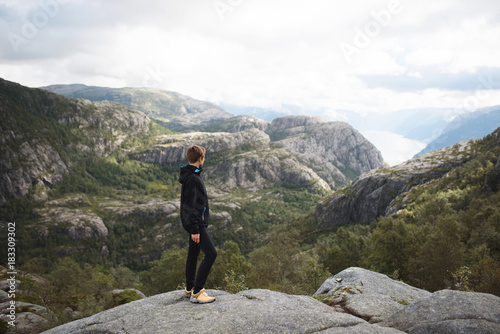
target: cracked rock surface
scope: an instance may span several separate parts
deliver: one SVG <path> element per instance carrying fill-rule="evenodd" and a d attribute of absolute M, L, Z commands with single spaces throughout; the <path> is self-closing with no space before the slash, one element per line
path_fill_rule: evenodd
<path fill-rule="evenodd" d="M 383 274 L 356 267 L 352 267 L 344 270 L 326 280 L 317 291 L 315 295 L 324 297 L 328 299 L 330 306 L 340 305 L 344 311 L 362 318 L 372 323 L 380 322 L 403 308 L 411 302 L 431 295 L 428 291 L 416 288 L 400 281 L 394 280 Z"/>

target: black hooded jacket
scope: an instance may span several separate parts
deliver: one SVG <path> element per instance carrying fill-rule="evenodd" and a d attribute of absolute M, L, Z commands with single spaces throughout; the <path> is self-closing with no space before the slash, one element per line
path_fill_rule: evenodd
<path fill-rule="evenodd" d="M 203 169 L 189 164 L 181 167 L 179 181 L 182 185 L 181 192 L 181 221 L 185 230 L 191 234 L 199 234 L 200 228 L 207 228 L 209 221 L 209 209 L 207 193 L 205 186 L 200 176 Z"/>

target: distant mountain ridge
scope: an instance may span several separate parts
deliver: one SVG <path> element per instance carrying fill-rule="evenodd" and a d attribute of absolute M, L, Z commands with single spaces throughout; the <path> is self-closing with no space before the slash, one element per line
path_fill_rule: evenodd
<path fill-rule="evenodd" d="M 165 126 L 172 129 L 177 130 L 196 125 L 205 124 L 226 119 L 233 117 L 233 115 L 215 104 L 209 102 L 197 100 L 185 95 L 179 93 L 150 88 L 113 88 L 92 86 L 88 86 L 81 84 L 72 84 L 68 85 L 52 85 L 40 88 L 69 97 L 88 99 L 91 101 L 100 101 L 107 100 L 117 102 L 125 105 L 130 108 L 141 111 L 147 116 L 160 122 Z"/>
<path fill-rule="evenodd" d="M 247 106 L 239 106 L 223 103 L 221 106 L 234 114 L 239 115 L 245 114 L 254 116 L 270 122 L 274 119 L 289 116 L 306 115 L 310 116 L 319 115 L 329 121 L 341 121 L 346 122 L 359 131 L 385 131 L 399 134 L 409 139 L 419 141 L 428 142 L 437 137 L 453 118 L 459 115 L 458 111 L 452 109 L 440 108 L 422 108 L 403 110 L 381 113 L 371 113 L 369 112 L 361 113 L 349 110 L 309 109 L 296 106 L 284 105 L 279 108 L 267 108 Z"/>
<path fill-rule="evenodd" d="M 108 99 L 125 104 L 130 107 L 143 112 L 148 116 L 169 128 L 182 132 L 224 132 L 233 133 L 255 129 L 269 134 L 273 144 L 295 154 L 294 161 L 298 159 L 301 164 L 313 170 L 333 188 L 345 185 L 353 178 L 369 170 L 383 166 L 383 158 L 377 148 L 366 140 L 361 134 L 346 123 L 338 122 L 326 122 L 322 117 L 306 116 L 287 116 L 275 118 L 271 123 L 250 115 L 242 115 L 234 116 L 221 108 L 210 103 L 194 100 L 181 94 L 154 89 L 138 88 L 119 88 L 91 87 L 79 84 L 73 85 L 54 85 L 42 88 L 69 96 L 93 100 Z M 179 113 L 188 102 L 198 106 L 197 112 L 187 113 Z M 298 111 L 295 106 L 283 106 L 290 111 Z M 140 161 L 158 161 L 158 158 L 150 157 Z M 205 141 L 200 136 L 197 140 Z M 151 104 L 155 109 L 151 111 Z M 232 181 L 228 184 L 237 184 Z"/>
<path fill-rule="evenodd" d="M 380 152 L 359 133 L 346 123 L 338 122 L 325 122 L 321 117 L 301 116 L 289 116 L 276 119 L 271 123 L 249 116 L 232 117 L 225 111 L 209 103 L 194 100 L 177 93 L 146 89 L 89 87 L 84 85 L 56 85 L 40 89 L 27 88 L 17 84 L 2 80 L 1 93 L 4 111 L 2 159 L 4 174 L 1 186 L 3 197 L 23 197 L 34 184 L 41 184 L 47 190 L 69 173 L 73 164 L 84 156 L 81 152 L 91 152 L 104 157 L 115 151 L 127 140 L 134 140 L 138 136 L 152 137 L 152 124 L 145 112 L 140 112 L 115 102 L 105 101 L 91 102 L 87 100 L 68 98 L 49 92 L 51 90 L 74 96 L 82 95 L 97 100 L 111 98 L 117 101 L 125 100 L 129 105 L 144 108 L 146 102 L 153 104 L 158 100 L 162 108 L 155 111 L 149 111 L 149 115 L 161 115 L 174 114 L 183 108 L 199 124 L 198 128 L 216 131 L 176 136 L 156 137 L 156 141 L 159 145 L 136 156 L 140 161 L 173 164 L 182 163 L 185 157 L 183 152 L 189 143 L 204 143 L 211 153 L 218 153 L 211 162 L 218 165 L 208 176 L 208 182 L 218 180 L 217 185 L 221 188 L 239 186 L 252 189 L 252 182 L 260 189 L 263 185 L 258 182 L 280 183 L 284 181 L 302 186 L 314 192 L 321 192 L 346 185 L 350 180 L 364 172 L 384 166 Z M 61 134 L 69 142 L 41 147 L 48 137 L 59 143 Z M 31 164 L 37 171 L 30 171 L 20 162 L 24 159 L 33 160 Z M 215 115 L 219 121 L 209 118 L 211 123 L 202 121 Z M 47 134 L 43 135 L 35 124 L 39 124 Z M 26 127 L 19 124 L 21 120 L 32 124 Z M 46 121 L 55 122 L 55 126 L 44 125 Z M 176 148 L 175 159 L 168 158 Z M 186 105 L 194 105 L 199 108 L 186 109 Z M 34 161 L 42 158 L 48 160 L 43 163 Z M 15 141 L 21 149 L 11 146 Z M 18 169 L 12 169 L 13 164 L 18 165 Z M 31 141 L 35 147 L 27 147 Z"/>
<path fill-rule="evenodd" d="M 415 157 L 425 153 L 451 145 L 452 145 L 461 141 L 471 139 L 479 139 L 494 131 L 496 128 L 500 126 L 500 106 L 495 106 L 493 107 L 483 108 L 471 113 L 458 116 L 443 130 L 442 134 L 427 145 L 422 151 L 415 155 Z"/>

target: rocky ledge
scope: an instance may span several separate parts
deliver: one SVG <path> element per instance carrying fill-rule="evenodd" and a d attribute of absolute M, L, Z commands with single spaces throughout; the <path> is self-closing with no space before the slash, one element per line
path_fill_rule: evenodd
<path fill-rule="evenodd" d="M 471 334 L 500 332 L 500 298 L 489 294 L 444 290 L 431 293 L 391 279 L 387 276 L 360 268 L 349 268 L 326 280 L 313 297 L 287 294 L 263 289 L 252 289 L 233 294 L 217 290 L 207 290 L 208 294 L 217 298 L 214 303 L 203 305 L 190 303 L 182 291 L 173 291 L 134 301 L 97 314 L 56 327 L 44 332 L 48 334 L 71 333 L 199 333 L 336 333 L 387 334 L 406 333 L 413 334 L 428 333 Z"/>
<path fill-rule="evenodd" d="M 254 289 L 232 294 L 216 290 L 207 290 L 208 294 L 216 298 L 216 302 L 204 305 L 190 303 L 182 291 L 173 291 L 129 303 L 97 314 L 93 316 L 63 325 L 44 332 L 48 334 L 65 333 L 183 333 L 307 333 L 315 332 L 334 333 L 401 333 L 400 331 L 371 324 L 350 314 L 341 313 L 309 296 L 297 296 L 266 290 Z"/>

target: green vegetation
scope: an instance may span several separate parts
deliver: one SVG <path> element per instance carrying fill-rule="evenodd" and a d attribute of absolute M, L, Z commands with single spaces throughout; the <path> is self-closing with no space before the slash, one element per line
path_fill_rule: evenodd
<path fill-rule="evenodd" d="M 167 165 L 158 165 L 146 164 L 136 161 L 127 159 L 127 157 L 114 155 L 104 159 L 96 157 L 83 162 L 74 168 L 68 177 L 67 177 L 51 191 L 51 198 L 57 198 L 72 193 L 83 193 L 89 195 L 97 195 L 114 197 L 121 192 L 133 191 L 148 195 L 160 195 L 166 199 L 171 199 L 175 197 L 177 190 L 177 176 L 178 168 Z"/>

